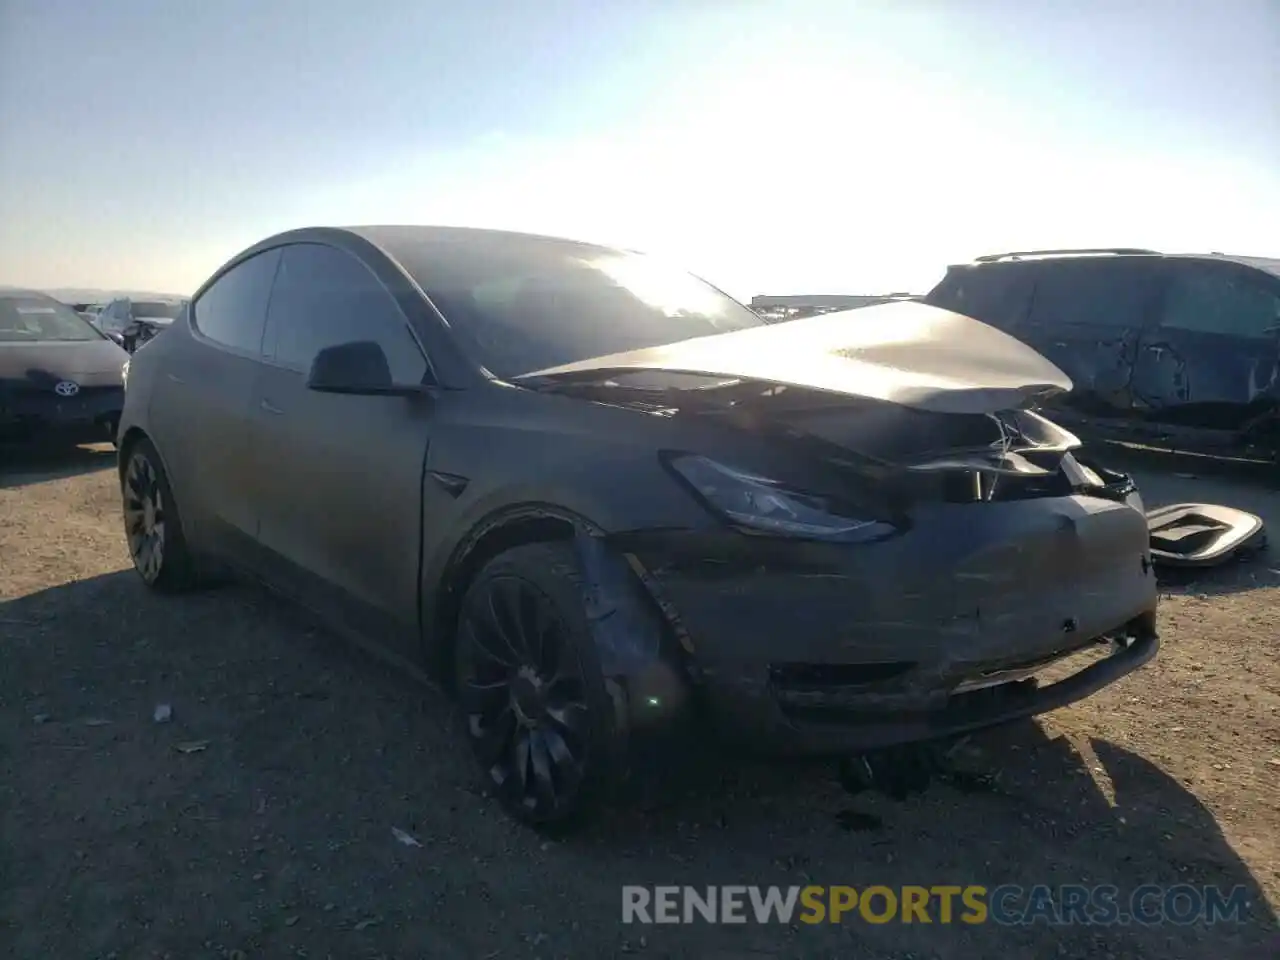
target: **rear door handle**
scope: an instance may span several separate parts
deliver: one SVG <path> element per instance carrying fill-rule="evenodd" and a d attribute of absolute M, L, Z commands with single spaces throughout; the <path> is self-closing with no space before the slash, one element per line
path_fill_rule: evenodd
<path fill-rule="evenodd" d="M 264 398 L 260 400 L 260 408 L 266 412 L 275 415 L 281 415 L 285 412 L 273 404 L 269 399 Z"/>

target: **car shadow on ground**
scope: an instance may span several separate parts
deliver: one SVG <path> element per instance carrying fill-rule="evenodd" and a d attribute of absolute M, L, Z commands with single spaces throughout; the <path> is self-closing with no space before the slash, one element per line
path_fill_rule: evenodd
<path fill-rule="evenodd" d="M 10 893 L 0 905 L 0 926 L 16 932 L 14 956 L 196 955 L 406 955 L 444 957 L 531 955 L 613 956 L 639 949 L 667 957 L 888 955 L 949 958 L 1005 955 L 1138 958 L 1174 956 L 1261 957 L 1274 947 L 1276 920 L 1254 876 L 1188 786 L 1116 742 L 1048 737 L 1038 723 L 1024 722 L 984 734 L 958 751 L 956 763 L 969 774 L 898 801 L 874 792 L 850 797 L 826 765 L 738 763 L 699 739 L 659 761 L 661 770 L 579 835 L 554 843 L 510 823 L 484 795 L 443 696 L 382 665 L 258 589 L 241 585 L 185 597 L 151 596 L 128 571 L 66 584 L 1 604 L 0 753 L 13 761 L 0 792 L 0 858 L 10 865 Z M 799 925 L 625 927 L 619 922 L 622 884 L 832 884 L 836 886 L 1114 884 L 1123 898 L 1144 885 L 1242 888 L 1250 904 L 1243 924 L 1087 926 L 841 923 L 810 928 Z M 171 708 L 163 723 L 153 719 L 158 702 Z"/>
<path fill-rule="evenodd" d="M 953 771 L 936 776 L 929 787 L 904 799 L 873 791 L 848 795 L 833 772 L 811 764 L 755 764 L 732 767 L 708 753 L 671 778 L 660 803 L 625 811 L 601 831 L 600 856 L 611 857 L 622 849 L 657 866 L 632 882 L 658 884 L 799 883 L 901 886 L 943 884 L 1001 886 L 1115 885 L 1121 899 L 1146 885 L 1216 887 L 1223 892 L 1239 889 L 1250 905 L 1246 924 L 1184 929 L 1131 923 L 1101 932 L 1099 926 L 1061 926 L 1055 935 L 1060 956 L 1155 956 L 1162 944 L 1180 940 L 1178 955 L 1190 955 L 1255 956 L 1262 945 L 1273 946 L 1277 919 L 1254 876 L 1223 835 L 1213 814 L 1182 784 L 1143 757 L 1107 739 L 1048 736 L 1038 721 L 1024 721 L 974 736 L 956 750 Z M 1024 935 L 1030 947 L 1035 935 L 1015 928 L 985 941 L 990 930 L 955 929 L 949 934 L 992 956 Z M 681 852 L 683 867 L 677 872 L 660 861 Z M 913 942 L 924 952 L 937 945 L 927 935 Z M 1187 950 L 1190 940 L 1199 940 L 1204 951 Z M 901 937 L 885 941 L 904 948 Z"/>
<path fill-rule="evenodd" d="M 116 451 L 110 443 L 83 445 L 58 444 L 46 442 L 20 443 L 0 442 L 0 489 L 12 489 L 56 479 L 72 477 L 115 467 Z"/>
<path fill-rule="evenodd" d="M 1261 461 L 1180 451 L 1131 443 L 1100 441 L 1089 444 L 1090 453 L 1116 469 L 1137 470 L 1186 479 L 1213 479 L 1224 480 L 1274 492 L 1280 489 L 1280 465 Z"/>
<path fill-rule="evenodd" d="M 1172 596 L 1215 597 L 1270 587 L 1280 587 L 1280 561 L 1277 557 L 1276 549 L 1273 545 L 1263 552 L 1231 562 L 1221 567 L 1209 569 L 1166 570 L 1159 573 L 1158 580 L 1161 593 Z"/>

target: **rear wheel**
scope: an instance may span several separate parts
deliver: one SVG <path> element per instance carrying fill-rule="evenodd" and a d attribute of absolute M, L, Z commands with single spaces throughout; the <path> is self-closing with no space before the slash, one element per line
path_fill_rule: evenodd
<path fill-rule="evenodd" d="M 149 440 L 143 439 L 130 446 L 121 473 L 123 512 L 128 547 L 136 570 L 149 587 L 162 592 L 177 592 L 195 587 L 197 581 L 196 566 L 184 536 L 178 508 L 158 454 Z"/>
<path fill-rule="evenodd" d="M 487 784 L 511 816 L 538 830 L 558 830 L 579 823 L 598 807 L 616 768 L 616 728 L 612 706 L 585 614 L 581 577 L 575 555 L 567 543 L 545 543 L 517 547 L 498 556 L 482 569 L 465 594 L 460 615 L 455 660 L 457 693 L 468 740 Z"/>

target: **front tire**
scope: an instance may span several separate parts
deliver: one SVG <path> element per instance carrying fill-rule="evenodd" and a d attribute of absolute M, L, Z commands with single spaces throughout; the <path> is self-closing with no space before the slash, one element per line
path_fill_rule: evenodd
<path fill-rule="evenodd" d="M 147 586 L 159 592 L 172 593 L 191 589 L 197 585 L 196 566 L 184 536 L 178 508 L 158 453 L 149 440 L 141 439 L 131 446 L 121 472 L 121 485 L 126 538 L 135 569 Z"/>
<path fill-rule="evenodd" d="M 571 544 L 556 542 L 518 546 L 491 560 L 473 580 L 462 602 L 455 654 L 456 689 L 466 735 L 485 782 L 513 818 L 542 832 L 560 832 L 580 824 L 598 809 L 617 768 L 617 722 L 586 616 L 582 578 Z"/>

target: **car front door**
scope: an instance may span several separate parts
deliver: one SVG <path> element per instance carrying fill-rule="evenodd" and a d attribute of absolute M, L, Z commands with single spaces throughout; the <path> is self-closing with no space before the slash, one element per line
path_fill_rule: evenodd
<path fill-rule="evenodd" d="M 1280 399 L 1280 279 L 1231 261 L 1205 260 L 1169 260 L 1157 324 L 1143 335 L 1135 377 L 1135 391 L 1152 420 L 1173 425 L 1239 431 L 1269 415 L 1274 418 Z"/>
<path fill-rule="evenodd" d="M 344 343 L 373 340 L 384 349 L 395 384 L 418 385 L 431 383 L 429 364 L 396 300 L 371 270 L 352 253 L 316 242 L 285 246 L 268 310 L 263 367 L 251 406 L 261 474 L 259 542 L 279 584 L 314 608 L 349 620 L 351 626 L 378 634 L 416 654 L 419 569 L 424 467 L 431 433 L 434 398 L 425 392 L 410 396 L 360 395 L 320 392 L 307 388 L 308 373 L 318 350 Z"/>
<path fill-rule="evenodd" d="M 254 387 L 260 369 L 261 349 L 268 299 L 280 256 L 279 249 L 261 252 L 232 266 L 208 286 L 190 306 L 190 324 L 164 340 L 165 362 L 154 383 L 148 413 L 156 443 L 192 536 L 214 551 L 246 562 L 252 558 L 258 528 L 252 438 L 248 426 Z"/>
<path fill-rule="evenodd" d="M 1143 329 L 1151 322 L 1159 291 L 1155 269 L 1155 258 L 1125 257 L 1084 257 L 1046 260 L 1036 264 L 1036 280 L 1030 314 L 1017 335 L 1053 362 L 1069 376 L 1075 386 L 1064 402 L 1086 415 L 1102 417 L 1129 416 L 1135 404 L 1131 389 L 1133 367 Z"/>

